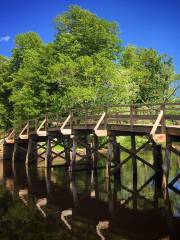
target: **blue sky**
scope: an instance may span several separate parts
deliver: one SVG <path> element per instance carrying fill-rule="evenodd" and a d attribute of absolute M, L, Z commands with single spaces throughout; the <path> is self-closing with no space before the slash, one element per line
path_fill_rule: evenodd
<path fill-rule="evenodd" d="M 53 41 L 55 31 L 52 20 L 59 14 L 63 13 L 67 9 L 70 4 L 77 4 L 91 11 L 101 17 L 111 21 L 116 21 L 118 22 L 124 46 L 131 44 L 142 47 L 155 48 L 158 52 L 167 54 L 173 57 L 176 71 L 180 73 L 180 0 L 99 0 L 0 0 L 0 54 L 10 56 L 12 48 L 14 44 L 14 38 L 16 34 L 22 33 L 28 31 L 34 31 L 38 33 L 45 42 Z"/>

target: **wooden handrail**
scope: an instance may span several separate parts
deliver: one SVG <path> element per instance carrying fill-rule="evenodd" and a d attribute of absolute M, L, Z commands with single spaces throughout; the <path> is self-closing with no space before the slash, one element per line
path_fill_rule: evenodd
<path fill-rule="evenodd" d="M 28 130 L 29 124 L 29 122 L 28 122 L 19 134 L 19 137 L 24 134 L 22 133 L 27 129 Z M 27 131 L 27 132 L 28 132 L 28 131 Z"/>
<path fill-rule="evenodd" d="M 5 136 L 5 140 L 8 140 L 12 138 L 10 137 L 13 137 L 15 133 L 15 132 L 14 128 L 6 138 Z"/>
<path fill-rule="evenodd" d="M 71 112 L 63 123 L 60 129 L 61 130 L 65 129 L 64 128 L 67 124 L 71 118 L 72 116 Z"/>
<path fill-rule="evenodd" d="M 39 127 L 38 126 L 37 132 L 39 132 L 43 125 L 46 123 L 47 119 L 45 118 Z"/>

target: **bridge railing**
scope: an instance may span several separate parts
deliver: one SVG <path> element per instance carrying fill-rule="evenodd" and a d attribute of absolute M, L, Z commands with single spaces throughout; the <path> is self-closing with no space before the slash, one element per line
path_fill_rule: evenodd
<path fill-rule="evenodd" d="M 163 111 L 163 115 L 158 125 L 161 125 L 163 129 L 168 125 L 180 125 L 180 102 L 175 103 L 168 103 L 164 104 L 160 103 L 156 104 L 123 104 L 107 106 L 103 106 L 92 108 L 81 108 L 73 109 L 62 114 L 61 112 L 51 113 L 46 113 L 46 114 L 34 119 L 31 119 L 23 125 L 19 127 L 19 130 L 15 132 L 15 137 L 18 137 L 19 133 L 24 129 L 24 135 L 35 134 L 39 131 L 46 131 L 49 129 L 55 129 L 60 130 L 65 121 L 66 121 L 66 128 L 71 129 L 75 126 L 82 125 L 86 127 L 96 128 L 107 129 L 108 124 L 123 125 L 131 125 L 131 126 L 139 124 L 154 125 L 160 112 Z M 66 120 L 68 117 L 68 122 Z"/>
<path fill-rule="evenodd" d="M 165 116 L 166 125 L 180 125 L 180 103 L 168 103 L 164 106 Z"/>
<path fill-rule="evenodd" d="M 129 125 L 140 124 L 153 125 L 155 122 L 161 110 L 163 111 L 163 116 L 160 124 L 164 126 L 171 123 L 174 124 L 179 124 L 180 114 L 180 103 L 176 103 L 164 104 L 158 103 L 160 104 L 135 104 L 127 105 L 129 104 L 119 105 L 106 106 L 100 107 L 96 107 L 92 109 L 75 109 L 71 111 L 71 115 L 66 124 L 66 128 L 70 128 L 71 125 L 78 126 L 82 125 L 88 127 L 88 126 L 95 127 L 98 123 L 101 118 L 100 124 L 99 124 L 101 128 L 106 128 L 108 124 L 116 124 Z"/>

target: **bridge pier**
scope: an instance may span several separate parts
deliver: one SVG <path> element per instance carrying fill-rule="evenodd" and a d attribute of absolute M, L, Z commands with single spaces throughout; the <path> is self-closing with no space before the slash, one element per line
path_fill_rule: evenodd
<path fill-rule="evenodd" d="M 27 166 L 28 166 L 32 164 L 37 165 L 37 160 L 38 156 L 37 149 L 37 142 L 35 138 L 35 136 L 31 136 L 33 137 L 29 138 L 26 157 L 26 162 L 25 162 Z"/>
<path fill-rule="evenodd" d="M 14 144 L 12 143 L 13 144 L 9 144 L 5 142 L 4 141 L 3 148 L 3 160 L 6 161 L 11 161 L 13 156 L 14 148 Z"/>
<path fill-rule="evenodd" d="M 180 191 L 174 186 L 176 182 L 180 179 L 180 172 L 175 175 L 177 176 L 173 176 L 171 180 L 171 182 L 169 182 L 170 165 L 171 161 L 171 153 L 173 153 L 178 156 L 180 156 L 180 151 L 173 146 L 173 143 L 178 142 L 179 142 L 180 139 L 178 138 L 174 138 L 170 136 L 168 136 L 166 144 L 165 156 L 164 160 L 164 164 L 163 181 L 163 187 L 165 190 L 168 186 L 176 192 L 180 194 Z"/>
<path fill-rule="evenodd" d="M 163 171 L 162 165 L 163 167 L 163 162 L 162 149 L 162 145 L 158 144 L 152 143 L 153 153 L 153 157 L 155 172 L 156 176 L 155 177 L 155 186 L 159 189 L 163 188 L 162 187 L 162 183 Z"/>
<path fill-rule="evenodd" d="M 95 170 L 97 167 L 98 162 L 99 154 L 98 156 L 99 141 L 98 136 L 97 136 L 94 134 L 93 133 L 92 140 L 92 166 Z"/>
<path fill-rule="evenodd" d="M 52 161 L 52 149 L 51 145 L 52 137 L 50 136 L 48 136 L 47 141 L 46 151 L 45 160 L 45 167 L 47 168 L 51 167 Z"/>
<path fill-rule="evenodd" d="M 73 136 L 72 141 L 73 141 L 72 146 L 72 157 L 70 163 L 70 171 L 73 172 L 74 172 L 74 171 L 76 167 L 76 162 L 77 148 L 77 136 Z"/>
<path fill-rule="evenodd" d="M 52 167 L 53 165 L 54 160 L 59 159 L 60 161 L 60 165 L 64 165 L 67 167 L 71 166 L 70 165 L 71 159 L 70 161 L 71 143 L 70 136 L 64 136 L 60 134 L 54 135 L 48 134 L 44 148 L 45 152 L 45 167 Z"/>
<path fill-rule="evenodd" d="M 28 146 L 28 142 L 26 141 L 18 141 L 14 143 L 14 149 L 12 158 L 13 164 L 20 162 L 24 162 L 25 164 L 27 151 Z"/>

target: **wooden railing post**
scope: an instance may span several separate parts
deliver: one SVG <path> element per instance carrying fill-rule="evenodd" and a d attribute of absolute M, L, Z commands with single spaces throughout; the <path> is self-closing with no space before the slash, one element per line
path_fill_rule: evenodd
<path fill-rule="evenodd" d="M 162 133 L 164 133 L 165 135 L 166 129 L 166 123 L 165 119 L 166 121 L 165 116 L 165 103 L 163 103 L 161 107 L 162 112 L 163 110 L 163 115 L 161 121 L 161 129 Z"/>
<path fill-rule="evenodd" d="M 70 111 L 70 117 L 71 115 L 70 120 L 70 128 L 72 131 L 73 125 L 73 114 L 74 116 L 73 111 Z"/>
<path fill-rule="evenodd" d="M 108 115 L 108 110 L 107 106 L 105 106 L 104 111 L 105 112 L 104 123 L 105 129 L 107 129 L 108 120 L 108 116 L 107 113 Z"/>
<path fill-rule="evenodd" d="M 132 128 L 134 124 L 134 105 L 131 105 L 130 108 L 130 124 Z"/>
<path fill-rule="evenodd" d="M 45 116 L 46 121 L 45 124 L 45 132 L 48 128 L 48 113 L 46 113 Z"/>
<path fill-rule="evenodd" d="M 30 127 L 30 123 L 28 119 L 27 126 L 27 134 L 29 137 Z"/>
<path fill-rule="evenodd" d="M 37 132 L 38 128 L 38 122 L 39 122 L 37 118 L 35 120 L 35 132 Z"/>
<path fill-rule="evenodd" d="M 56 116 L 57 127 L 56 125 L 57 128 L 59 125 L 59 113 L 57 111 Z"/>

